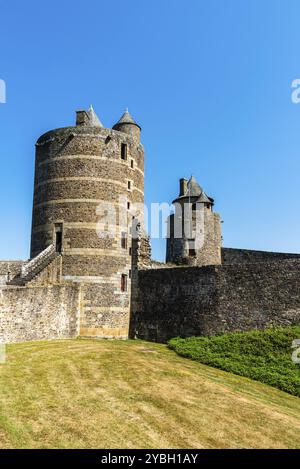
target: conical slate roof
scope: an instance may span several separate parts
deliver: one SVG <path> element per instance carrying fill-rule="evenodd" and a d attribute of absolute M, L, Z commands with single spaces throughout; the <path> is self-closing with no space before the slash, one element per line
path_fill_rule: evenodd
<path fill-rule="evenodd" d="M 92 105 L 91 105 L 87 113 L 89 117 L 89 124 L 92 126 L 99 127 L 103 127 L 103 125 L 95 112 Z"/>
<path fill-rule="evenodd" d="M 178 200 L 184 198 L 192 198 L 193 204 L 194 202 L 205 203 L 214 204 L 214 200 L 206 194 L 202 188 L 198 183 L 195 177 L 191 176 L 189 180 L 187 182 L 184 192 L 176 199 L 172 202 L 174 203 Z"/>
<path fill-rule="evenodd" d="M 114 127 L 119 125 L 126 124 L 132 124 L 137 126 L 140 127 L 136 122 L 129 112 L 127 108 L 121 117 L 118 121 L 114 126 Z"/>
<path fill-rule="evenodd" d="M 212 203 L 212 199 L 207 196 L 204 191 L 203 191 L 197 201 L 197 202 L 204 203 L 210 203 L 210 204 Z"/>
<path fill-rule="evenodd" d="M 187 190 L 186 195 L 189 196 L 200 196 L 203 192 L 203 190 L 197 182 L 194 176 L 193 177 L 192 175 L 187 184 Z"/>

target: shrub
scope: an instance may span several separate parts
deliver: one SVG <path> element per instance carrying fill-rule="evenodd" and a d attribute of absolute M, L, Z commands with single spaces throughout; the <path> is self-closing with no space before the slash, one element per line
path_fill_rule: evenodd
<path fill-rule="evenodd" d="M 300 365 L 293 362 L 291 356 L 293 351 L 291 347 L 294 339 L 300 339 L 300 327 L 296 326 L 269 329 L 258 331 L 241 332 L 231 333 L 208 337 L 173 338 L 169 341 L 168 346 L 182 356 L 220 369 L 266 383 L 279 389 L 300 397 Z"/>

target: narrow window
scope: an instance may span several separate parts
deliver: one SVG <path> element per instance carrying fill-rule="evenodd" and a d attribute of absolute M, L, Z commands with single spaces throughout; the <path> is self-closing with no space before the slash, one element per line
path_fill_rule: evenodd
<path fill-rule="evenodd" d="M 130 207 L 130 202 L 127 202 L 127 208 L 129 211 Z"/>
<path fill-rule="evenodd" d="M 129 279 L 131 279 L 132 275 L 131 270 L 129 270 Z"/>
<path fill-rule="evenodd" d="M 189 250 L 189 257 L 195 257 L 196 255 L 196 253 L 195 249 L 191 248 Z"/>
<path fill-rule="evenodd" d="M 128 190 L 131 190 L 131 181 L 128 181 Z"/>
<path fill-rule="evenodd" d="M 122 232 L 121 235 L 121 246 L 123 249 L 127 249 L 127 234 L 126 232 Z"/>
<path fill-rule="evenodd" d="M 131 168 L 134 168 L 134 161 L 135 160 L 131 159 Z"/>
<path fill-rule="evenodd" d="M 126 292 L 127 290 L 127 275 L 123 274 L 121 276 L 121 292 Z"/>
<path fill-rule="evenodd" d="M 121 159 L 126 160 L 127 160 L 127 144 L 122 143 L 121 146 Z"/>
<path fill-rule="evenodd" d="M 62 252 L 62 248 L 63 232 L 62 224 L 61 223 L 59 224 L 55 224 L 55 237 L 54 239 L 55 249 L 57 253 L 61 253 Z"/>
<path fill-rule="evenodd" d="M 56 252 L 61 253 L 62 247 L 62 232 L 56 232 Z"/>
<path fill-rule="evenodd" d="M 129 256 L 133 255 L 132 254 L 132 248 L 130 246 L 129 251 Z"/>

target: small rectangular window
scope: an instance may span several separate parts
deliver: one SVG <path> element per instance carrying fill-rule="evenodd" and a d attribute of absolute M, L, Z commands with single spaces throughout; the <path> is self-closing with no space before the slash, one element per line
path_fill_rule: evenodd
<path fill-rule="evenodd" d="M 196 257 L 196 253 L 195 249 L 191 248 L 189 250 L 189 257 Z"/>
<path fill-rule="evenodd" d="M 127 160 L 127 144 L 122 143 L 121 146 L 121 159 L 126 160 Z"/>
<path fill-rule="evenodd" d="M 134 161 L 135 160 L 131 159 L 131 168 L 134 168 Z"/>
<path fill-rule="evenodd" d="M 131 181 L 128 181 L 128 190 L 131 190 Z"/>
<path fill-rule="evenodd" d="M 121 246 L 123 249 L 127 249 L 127 234 L 126 232 L 122 232 L 121 235 Z"/>
<path fill-rule="evenodd" d="M 131 279 L 132 274 L 130 269 L 129 271 L 129 279 Z"/>
<path fill-rule="evenodd" d="M 127 208 L 129 211 L 130 207 L 130 202 L 127 202 Z"/>
<path fill-rule="evenodd" d="M 121 292 L 126 292 L 127 290 L 127 275 L 123 274 L 121 276 Z"/>
<path fill-rule="evenodd" d="M 132 254 L 132 248 L 130 246 L 129 251 L 129 256 L 133 255 Z"/>
<path fill-rule="evenodd" d="M 62 251 L 63 233 L 63 225 L 60 223 L 56 224 L 55 225 L 55 238 L 54 242 L 56 251 L 57 253 L 61 253 Z"/>

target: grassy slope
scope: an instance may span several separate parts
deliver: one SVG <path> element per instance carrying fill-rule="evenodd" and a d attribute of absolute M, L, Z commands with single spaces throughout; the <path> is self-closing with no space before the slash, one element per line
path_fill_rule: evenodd
<path fill-rule="evenodd" d="M 0 447 L 32 448 L 63 447 L 149 448 L 202 447 L 208 448 L 245 447 L 300 447 L 300 399 L 260 383 L 212 368 L 180 357 L 163 345 L 134 341 L 64 340 L 60 341 L 17 344 L 8 346 L 8 363 L 0 366 Z"/>
<path fill-rule="evenodd" d="M 293 327 L 277 328 L 265 330 L 226 334 L 209 337 L 193 337 L 185 339 L 178 338 L 172 339 L 169 343 L 169 347 L 174 350 L 180 355 L 220 369 L 263 382 L 289 393 L 300 397 L 300 365 L 293 363 L 291 358 L 292 352 L 291 346 L 294 339 L 300 339 L 300 327 L 295 326 Z"/>

